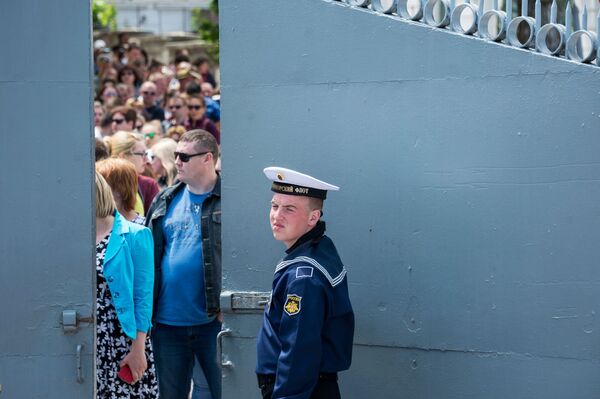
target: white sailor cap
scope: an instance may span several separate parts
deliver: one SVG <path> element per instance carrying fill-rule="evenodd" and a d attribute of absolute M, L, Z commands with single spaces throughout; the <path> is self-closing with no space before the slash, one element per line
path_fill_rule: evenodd
<path fill-rule="evenodd" d="M 338 191 L 339 187 L 325 182 L 308 175 L 292 170 L 285 168 L 272 166 L 265 168 L 264 172 L 267 178 L 273 182 L 271 188 L 272 192 L 294 195 L 311 197 L 325 199 L 328 191 Z"/>

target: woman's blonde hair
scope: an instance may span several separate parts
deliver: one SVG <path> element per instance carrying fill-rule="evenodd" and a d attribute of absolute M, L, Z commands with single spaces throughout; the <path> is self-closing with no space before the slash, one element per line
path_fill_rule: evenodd
<path fill-rule="evenodd" d="M 96 162 L 96 171 L 102 175 L 114 193 L 118 200 L 120 196 L 120 205 L 124 211 L 129 212 L 135 208 L 138 185 L 137 174 L 136 170 L 133 164 L 123 159 L 110 158 Z"/>
<path fill-rule="evenodd" d="M 153 145 L 151 149 L 153 156 L 156 156 L 161 161 L 162 165 L 166 172 L 166 182 L 167 186 L 171 186 L 175 179 L 177 172 L 175 164 L 175 157 L 174 153 L 177 147 L 177 142 L 170 138 L 163 138 L 154 145 Z"/>
<path fill-rule="evenodd" d="M 97 172 L 95 174 L 96 196 L 96 218 L 104 218 L 113 215 L 116 209 L 116 206 L 112 195 L 111 188 L 101 174 Z"/>
<path fill-rule="evenodd" d="M 117 157 L 121 154 L 131 154 L 133 148 L 137 142 L 143 142 L 143 137 L 137 134 L 131 132 L 121 131 L 117 131 L 114 135 L 110 136 L 106 136 L 104 140 L 108 148 L 111 157 Z"/>

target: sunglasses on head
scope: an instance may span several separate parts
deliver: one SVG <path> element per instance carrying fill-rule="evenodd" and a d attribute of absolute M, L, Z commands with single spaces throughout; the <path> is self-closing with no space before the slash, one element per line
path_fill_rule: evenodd
<path fill-rule="evenodd" d="M 210 152 L 211 151 L 206 151 L 202 152 L 193 154 L 189 154 L 178 152 L 174 152 L 175 158 L 176 160 L 179 156 L 179 158 L 183 163 L 189 162 L 188 161 L 193 157 L 204 155 Z"/>
<path fill-rule="evenodd" d="M 188 105 L 188 109 L 193 110 L 191 109 L 195 110 L 199 110 L 203 108 L 203 106 L 201 105 Z"/>
<path fill-rule="evenodd" d="M 113 123 L 120 124 L 124 122 L 126 120 L 124 119 L 113 118 L 112 121 Z"/>

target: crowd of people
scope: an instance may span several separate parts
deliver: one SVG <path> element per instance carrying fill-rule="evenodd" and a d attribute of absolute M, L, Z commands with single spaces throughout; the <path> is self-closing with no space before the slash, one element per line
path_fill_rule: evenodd
<path fill-rule="evenodd" d="M 191 57 L 188 49 L 177 50 L 173 61 L 166 64 L 150 58 L 138 42 L 124 33 L 119 36 L 119 43 L 110 49 L 103 40 L 97 40 L 94 45 L 94 57 L 96 94 L 94 104 L 94 125 L 96 138 L 103 140 L 119 131 L 133 132 L 143 135 L 148 149 L 165 137 L 177 141 L 186 130 L 201 129 L 210 132 L 220 145 L 220 100 L 219 89 L 211 69 L 211 62 L 207 56 Z"/>
<path fill-rule="evenodd" d="M 97 91 L 94 104 L 96 175 L 96 268 L 97 279 L 96 324 L 97 365 L 96 386 L 97 398 L 170 398 L 219 399 L 221 395 L 220 369 L 216 361 L 215 337 L 222 328 L 218 303 L 221 284 L 220 253 L 220 101 L 218 88 L 207 57 L 192 59 L 186 50 L 178 51 L 172 63 L 164 64 L 150 59 L 139 43 L 121 34 L 116 45 L 108 48 L 103 40 L 94 42 L 94 60 Z"/>
<path fill-rule="evenodd" d="M 140 46 L 122 38 L 112 50 L 99 43 L 95 58 L 98 76 L 98 96 L 94 105 L 96 132 L 96 383 L 97 399 L 221 399 L 221 370 L 217 358 L 216 338 L 222 327 L 223 318 L 220 308 L 222 282 L 221 247 L 220 106 L 213 92 L 215 82 L 204 58 L 191 63 L 186 52 L 179 52 L 172 64 L 165 65 L 149 60 Z M 346 270 L 321 220 L 323 205 L 327 191 L 336 191 L 338 187 L 290 169 L 271 167 L 263 171 L 272 182 L 273 195 L 269 219 L 274 238 L 286 245 L 286 256 L 276 267 L 271 292 L 257 341 L 257 381 L 263 398 L 340 399 L 337 372 L 350 368 L 354 326 L 354 314 L 349 300 Z"/>

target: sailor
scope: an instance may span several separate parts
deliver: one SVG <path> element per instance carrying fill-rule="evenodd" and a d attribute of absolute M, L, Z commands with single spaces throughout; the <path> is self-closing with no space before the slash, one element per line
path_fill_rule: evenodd
<path fill-rule="evenodd" d="M 274 238 L 287 246 L 286 255 L 276 266 L 272 286 L 271 297 L 265 309 L 263 323 L 257 342 L 257 374 L 259 386 L 264 399 L 288 398 L 292 399 L 341 398 L 336 373 L 350 368 L 354 330 L 354 317 L 348 293 L 346 270 L 331 239 L 325 235 L 325 222 L 321 220 L 323 203 L 328 191 L 338 191 L 338 187 L 298 172 L 280 167 L 269 167 L 264 169 L 264 173 L 272 182 L 271 190 L 275 193 L 271 199 L 270 224 Z"/>

